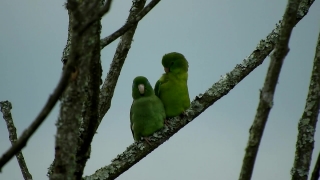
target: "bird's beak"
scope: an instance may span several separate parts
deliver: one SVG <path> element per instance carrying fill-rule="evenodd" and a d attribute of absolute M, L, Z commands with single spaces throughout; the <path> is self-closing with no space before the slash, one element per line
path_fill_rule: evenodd
<path fill-rule="evenodd" d="M 169 68 L 164 68 L 164 70 L 167 74 L 169 72 Z"/>
<path fill-rule="evenodd" d="M 138 87 L 140 94 L 144 94 L 144 85 L 143 84 L 139 84 Z"/>

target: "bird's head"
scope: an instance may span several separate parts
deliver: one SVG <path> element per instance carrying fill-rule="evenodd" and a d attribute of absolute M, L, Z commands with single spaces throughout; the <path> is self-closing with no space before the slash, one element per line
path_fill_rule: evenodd
<path fill-rule="evenodd" d="M 133 80 L 132 89 L 132 95 L 133 99 L 136 99 L 143 96 L 149 96 L 153 94 L 155 94 L 154 93 L 153 89 L 148 80 L 148 79 L 142 76 L 138 76 Z"/>
<path fill-rule="evenodd" d="M 175 52 L 170 52 L 172 53 L 165 54 L 162 59 L 162 64 L 166 73 L 167 73 L 171 72 L 176 74 L 181 73 L 187 72 L 189 67 L 188 62 L 182 54 Z"/>

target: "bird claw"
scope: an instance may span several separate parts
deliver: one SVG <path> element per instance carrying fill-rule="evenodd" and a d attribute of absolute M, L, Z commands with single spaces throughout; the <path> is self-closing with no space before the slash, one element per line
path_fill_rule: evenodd
<path fill-rule="evenodd" d="M 184 111 L 179 115 L 182 119 L 183 116 L 187 116 L 187 115 L 186 111 Z"/>
<path fill-rule="evenodd" d="M 170 125 L 169 121 L 166 119 L 164 121 L 165 125 L 169 127 Z"/>
<path fill-rule="evenodd" d="M 149 137 L 143 137 L 146 142 L 151 146 L 153 145 L 148 141 L 150 140 Z"/>

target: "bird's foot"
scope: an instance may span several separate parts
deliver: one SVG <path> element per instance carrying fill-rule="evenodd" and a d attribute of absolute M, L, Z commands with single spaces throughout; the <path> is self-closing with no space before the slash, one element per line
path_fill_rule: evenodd
<path fill-rule="evenodd" d="M 143 137 L 146 142 L 151 146 L 152 146 L 152 145 L 149 140 L 150 140 L 149 137 Z"/>
<path fill-rule="evenodd" d="M 169 124 L 169 120 L 165 119 L 164 121 L 165 125 L 169 127 L 170 123 Z"/>
<path fill-rule="evenodd" d="M 184 111 L 179 115 L 180 117 L 181 119 L 182 117 L 187 115 L 186 111 Z"/>

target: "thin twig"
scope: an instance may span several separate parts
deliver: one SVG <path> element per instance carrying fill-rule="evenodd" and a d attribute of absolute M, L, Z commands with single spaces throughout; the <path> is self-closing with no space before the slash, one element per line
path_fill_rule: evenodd
<path fill-rule="evenodd" d="M 18 152 L 21 151 L 22 148 L 26 146 L 26 144 L 29 139 L 41 124 L 46 118 L 53 108 L 61 95 L 67 86 L 69 81 L 69 78 L 72 72 L 72 69 L 70 65 L 67 65 L 58 84 L 53 93 L 49 98 L 47 102 L 39 114 L 32 123 L 21 135 L 14 145 L 11 146 L 2 156 L 0 160 L 0 171 L 5 164 Z"/>
<path fill-rule="evenodd" d="M 319 180 L 320 178 L 320 152 L 319 152 L 317 160 L 315 164 L 314 171 L 313 169 L 312 175 L 310 180 Z"/>
<path fill-rule="evenodd" d="M 111 63 L 109 71 L 100 91 L 100 95 L 99 97 L 100 101 L 99 108 L 99 121 L 101 121 L 103 117 L 109 109 L 111 105 L 111 102 L 113 95 L 121 70 L 126 58 L 131 46 L 132 41 L 137 25 L 138 24 L 136 24 L 122 36 L 120 41 L 118 44 L 112 63 Z M 128 17 L 128 21 L 131 21 L 136 18 L 138 13 L 142 10 L 146 2 L 146 0 L 140 0 L 138 1 L 133 1 L 133 3 Z"/>
<path fill-rule="evenodd" d="M 307 97 L 304 111 L 298 125 L 298 135 L 296 145 L 296 149 L 293 168 L 291 169 L 292 180 L 307 180 L 309 172 L 312 156 L 314 145 L 314 137 L 318 118 L 320 99 L 320 31 L 317 43 L 313 67 L 309 89 L 308 95 Z"/>
<path fill-rule="evenodd" d="M 3 117 L 7 125 L 7 127 L 9 134 L 9 139 L 12 145 L 17 141 L 17 137 L 16 128 L 14 124 L 11 112 L 12 106 L 11 102 L 7 101 L 4 101 L 0 102 L 0 110 L 3 114 Z M 29 172 L 23 155 L 21 151 L 19 151 L 19 152 L 15 154 L 19 165 L 23 176 L 25 180 L 32 180 L 32 176 Z"/>
<path fill-rule="evenodd" d="M 263 88 L 260 93 L 260 100 L 255 118 L 249 132 L 250 133 L 247 145 L 239 178 L 239 180 L 250 180 L 252 175 L 256 158 L 259 148 L 260 143 L 264 132 L 265 125 L 268 119 L 269 113 L 273 105 L 273 100 L 274 94 L 284 59 L 289 51 L 288 44 L 291 34 L 293 28 L 296 23 L 296 16 L 299 5 L 301 0 L 289 0 L 283 18 L 280 29 L 280 36 L 275 48 L 274 52 L 271 56 L 271 60 L 266 77 Z"/>
<path fill-rule="evenodd" d="M 70 53 L 70 57 L 68 54 L 68 61 L 66 64 L 60 80 L 53 93 L 49 98 L 47 102 L 39 114 L 32 123 L 22 134 L 15 144 L 11 147 L 1 156 L 0 161 L 0 173 L 3 166 L 18 152 L 24 147 L 29 139 L 46 118 L 53 108 L 66 88 L 69 82 L 70 77 L 76 66 L 75 64 L 75 60 L 79 57 L 77 53 Z M 68 1 L 68 7 L 66 8 L 73 9 L 77 9 L 78 5 L 75 1 Z M 80 19 L 82 18 L 80 13 L 76 11 L 72 15 Z M 73 26 L 72 29 L 76 29 L 77 26 L 78 28 L 80 23 Z M 88 22 L 90 22 L 89 19 Z"/>
<path fill-rule="evenodd" d="M 231 72 L 226 75 L 205 92 L 205 93 L 198 96 L 191 102 L 191 108 L 186 111 L 187 116 L 177 117 L 172 120 L 172 127 L 169 129 L 166 127 L 160 131 L 155 133 L 151 138 L 152 142 L 152 146 L 140 141 L 132 144 L 121 154 L 120 154 L 108 165 L 99 169 L 92 175 L 84 177 L 85 180 L 95 179 L 98 180 L 110 180 L 114 179 L 138 162 L 167 140 L 182 128 L 194 119 L 214 103 L 230 91 L 243 79 L 257 67 L 260 65 L 273 49 L 280 34 L 278 34 L 280 26 L 278 26 L 270 33 L 265 40 L 260 41 L 257 47 L 248 58 L 244 59 L 242 63 L 237 65 Z M 311 4 L 304 3 L 301 7 L 303 10 L 300 9 L 301 13 L 296 22 L 297 23 L 306 15 Z M 303 1 L 307 2 L 308 0 Z"/>
<path fill-rule="evenodd" d="M 137 25 L 138 22 L 158 4 L 161 0 L 153 0 L 144 8 L 133 18 L 128 19 L 126 24 L 124 25 L 116 31 L 107 37 L 101 39 L 101 49 L 102 49 L 109 44 L 124 34 L 129 29 L 136 25 Z M 132 11 L 132 8 L 131 9 Z"/>

